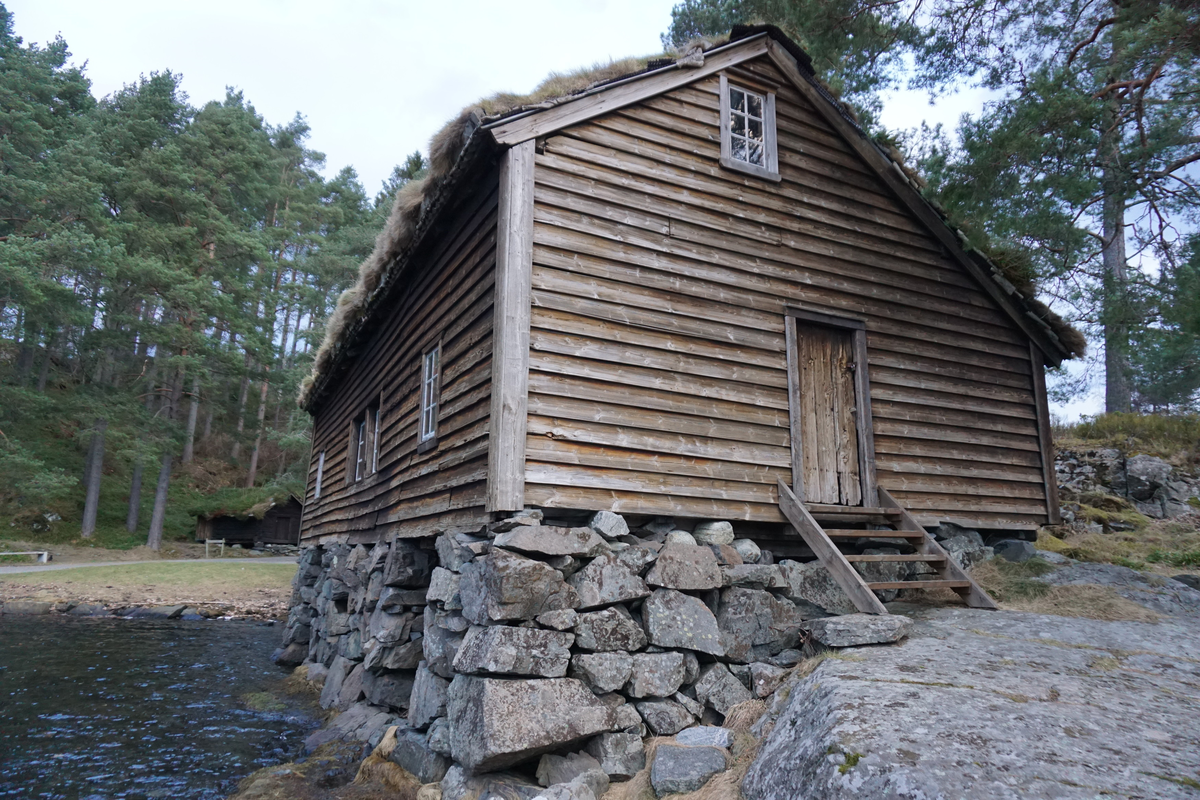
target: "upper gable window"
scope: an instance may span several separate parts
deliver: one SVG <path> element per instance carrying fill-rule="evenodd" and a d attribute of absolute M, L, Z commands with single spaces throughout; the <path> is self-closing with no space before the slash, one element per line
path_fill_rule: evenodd
<path fill-rule="evenodd" d="M 775 96 L 773 92 L 758 91 L 729 81 L 723 73 L 720 78 L 721 108 L 721 164 L 726 167 L 772 180 L 779 181 L 775 118 Z"/>

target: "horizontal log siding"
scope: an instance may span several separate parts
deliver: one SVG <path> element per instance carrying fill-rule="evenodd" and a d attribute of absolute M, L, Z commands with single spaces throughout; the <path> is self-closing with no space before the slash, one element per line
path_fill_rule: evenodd
<path fill-rule="evenodd" d="M 438 240 L 381 325 L 372 334 L 332 396 L 317 413 L 302 538 L 306 539 L 346 533 L 352 541 L 374 540 L 386 536 L 422 536 L 451 526 L 480 524 L 489 517 L 484 513 L 490 404 L 497 195 L 494 178 L 458 212 L 458 220 Z M 382 403 L 379 473 L 346 485 L 349 423 L 373 402 Z M 416 453 L 422 355 L 442 340 L 442 373 L 437 448 L 424 454 Z M 313 501 L 317 458 L 323 449 L 326 454 L 320 501 Z"/>
<path fill-rule="evenodd" d="M 779 522 L 775 481 L 791 479 L 783 310 L 790 303 L 866 319 L 879 482 L 927 524 L 945 519 L 992 527 L 1032 527 L 1046 519 L 1027 339 L 810 107 L 767 62 L 749 66 L 780 87 L 777 96 L 780 184 L 744 176 L 719 167 L 718 82 L 714 77 L 549 137 L 537 158 L 526 501 L 538 505 Z"/>

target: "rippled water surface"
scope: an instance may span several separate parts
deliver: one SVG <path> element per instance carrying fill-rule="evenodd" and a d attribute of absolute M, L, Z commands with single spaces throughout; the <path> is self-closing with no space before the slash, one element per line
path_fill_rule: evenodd
<path fill-rule="evenodd" d="M 0 616 L 0 798 L 90 800 L 104 798 L 206 800 L 225 797 L 248 772 L 292 756 L 303 737 L 316 723 L 300 710 L 253 711 L 247 706 L 246 694 L 279 691 L 286 672 L 269 662 L 281 629 L 252 622 L 83 619 L 54 615 L 34 617 Z"/>

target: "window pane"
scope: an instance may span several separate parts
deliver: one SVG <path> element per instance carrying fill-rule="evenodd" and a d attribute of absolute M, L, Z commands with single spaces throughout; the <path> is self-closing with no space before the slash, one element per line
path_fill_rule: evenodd
<path fill-rule="evenodd" d="M 760 95 L 748 94 L 746 98 L 748 105 L 748 113 L 761 119 L 763 116 L 763 99 Z"/>
<path fill-rule="evenodd" d="M 765 166 L 764 152 L 763 145 L 758 142 L 749 142 L 748 147 L 748 155 L 746 159 L 748 162 L 762 166 Z"/>
<path fill-rule="evenodd" d="M 731 155 L 735 160 L 747 161 L 746 140 L 734 136 L 731 140 Z"/>
<path fill-rule="evenodd" d="M 746 136 L 746 119 L 744 116 L 737 114 L 733 114 L 731 121 L 731 131 L 736 136 Z"/>
<path fill-rule="evenodd" d="M 745 111 L 745 94 L 741 91 L 735 88 L 730 88 L 730 104 L 732 109 L 738 111 Z"/>
<path fill-rule="evenodd" d="M 748 137 L 761 142 L 763 139 L 763 124 L 761 120 L 751 118 L 748 121 Z"/>

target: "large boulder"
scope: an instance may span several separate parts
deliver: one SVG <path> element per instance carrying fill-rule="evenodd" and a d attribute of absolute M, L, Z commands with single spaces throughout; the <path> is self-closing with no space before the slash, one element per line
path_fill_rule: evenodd
<path fill-rule="evenodd" d="M 449 681 L 431 672 L 423 662 L 416 670 L 409 699 L 408 714 L 409 725 L 416 729 L 423 729 L 437 718 L 445 715 L 447 706 Z"/>
<path fill-rule="evenodd" d="M 603 538 L 590 528 L 584 527 L 572 528 L 540 526 L 520 526 L 498 535 L 493 542 L 494 546 L 544 556 L 595 556 L 608 548 Z"/>
<path fill-rule="evenodd" d="M 699 599 L 671 589 L 658 589 L 644 601 L 642 608 L 643 625 L 651 643 L 660 647 L 689 649 L 718 656 L 725 655 L 716 619 L 709 608 Z"/>
<path fill-rule="evenodd" d="M 373 705 L 395 709 L 399 711 L 408 710 L 414 682 L 413 673 L 400 672 L 377 675 L 368 672 L 362 671 L 362 683 L 367 700 Z M 350 678 L 348 678 L 345 685 L 350 685 Z"/>
<path fill-rule="evenodd" d="M 587 566 L 570 576 L 568 582 L 578 594 L 578 607 L 584 609 L 610 605 L 647 596 L 651 592 L 645 582 L 613 553 L 604 553 L 591 561 Z"/>
<path fill-rule="evenodd" d="M 732 524 L 727 521 L 705 521 L 697 524 L 692 531 L 693 538 L 699 545 L 731 545 L 734 541 L 734 533 Z"/>
<path fill-rule="evenodd" d="M 912 627 L 912 620 L 906 617 L 892 614 L 882 615 L 857 613 L 848 615 L 829 617 L 804 622 L 804 628 L 809 631 L 816 640 L 829 647 L 848 647 L 862 645 L 894 642 L 905 636 Z"/>
<path fill-rule="evenodd" d="M 651 783 L 657 796 L 662 797 L 669 794 L 683 794 L 698 791 L 716 774 L 727 769 L 727 756 L 723 749 L 705 746 L 683 746 L 665 743 L 658 746 L 651 772 Z"/>
<path fill-rule="evenodd" d="M 1125 462 L 1126 492 L 1130 499 L 1140 501 L 1150 500 L 1158 489 L 1171 481 L 1172 469 L 1170 464 L 1160 458 L 1144 454 L 1128 457 Z"/>
<path fill-rule="evenodd" d="M 660 552 L 652 568 L 646 577 L 646 583 L 656 586 L 682 590 L 707 590 L 720 587 L 722 583 L 722 573 L 712 549 L 706 546 L 682 544 L 667 544 Z"/>
<path fill-rule="evenodd" d="M 501 626 L 472 627 L 468 632 L 452 664 L 457 672 L 467 674 L 486 673 L 546 677 L 561 677 L 565 675 L 571 655 L 570 648 L 575 638 L 572 634 L 530 628 Z"/>
<path fill-rule="evenodd" d="M 790 560 L 782 560 L 777 564 L 785 582 L 784 592 L 788 599 L 796 603 L 806 604 L 810 608 L 821 613 L 834 614 L 847 614 L 854 613 L 858 610 L 834 580 L 827 569 L 818 561 L 803 563 Z"/>
<path fill-rule="evenodd" d="M 638 651 L 647 645 L 647 633 L 623 606 L 614 606 L 603 610 L 578 614 L 576 621 L 574 631 L 576 637 L 575 644 L 579 649 L 595 651 Z"/>
<path fill-rule="evenodd" d="M 549 611 L 578 607 L 579 599 L 575 589 L 566 584 L 561 573 L 541 562 L 494 547 L 485 559 L 462 566 L 460 589 L 464 617 L 477 624 L 486 625 L 495 621 L 518 620 L 530 620 Z"/>
<path fill-rule="evenodd" d="M 733 587 L 722 591 L 716 619 L 721 635 L 726 657 L 734 661 L 745 663 L 765 658 L 795 647 L 799 641 L 801 624 L 804 618 L 791 602 L 777 598 L 767 591 Z"/>
<path fill-rule="evenodd" d="M 458 675 L 449 688 L 448 714 L 452 728 L 451 748 L 455 760 L 474 773 L 495 770 L 519 763 L 549 751 L 564 748 L 597 734 L 612 731 L 616 721 L 615 711 L 604 704 L 580 681 L 568 678 L 521 680 L 508 680 Z"/>

